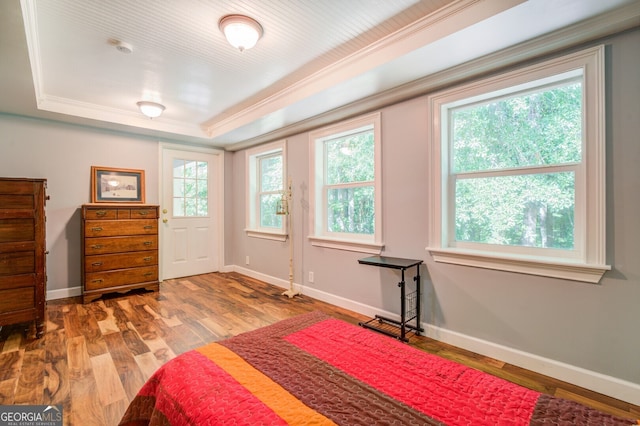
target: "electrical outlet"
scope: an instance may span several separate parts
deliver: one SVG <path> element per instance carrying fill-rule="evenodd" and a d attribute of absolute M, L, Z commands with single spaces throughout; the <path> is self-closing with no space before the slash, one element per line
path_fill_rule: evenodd
<path fill-rule="evenodd" d="M 250 264 L 250 258 L 247 254 L 245 262 L 247 266 L 248 265 Z"/>
<path fill-rule="evenodd" d="M 308 279 L 309 283 L 313 283 L 314 281 L 314 272 L 310 271 L 308 274 Z"/>

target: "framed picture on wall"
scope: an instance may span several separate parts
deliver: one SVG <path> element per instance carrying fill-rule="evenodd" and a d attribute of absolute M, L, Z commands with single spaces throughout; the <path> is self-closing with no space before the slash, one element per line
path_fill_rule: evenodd
<path fill-rule="evenodd" d="M 109 203 L 145 203 L 145 183 L 144 170 L 115 168 L 95 166 L 91 166 L 91 203 L 98 203 L 102 202 Z"/>

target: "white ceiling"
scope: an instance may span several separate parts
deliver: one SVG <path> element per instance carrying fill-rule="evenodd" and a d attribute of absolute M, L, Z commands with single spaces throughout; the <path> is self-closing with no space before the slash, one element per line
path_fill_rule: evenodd
<path fill-rule="evenodd" d="M 640 0 L 215 0 L 1 0 L 0 13 L 0 112 L 44 118 L 130 132 L 163 139 L 208 145 L 231 150 L 279 137 L 300 123 L 308 123 L 329 110 L 341 109 L 355 113 L 365 108 L 363 100 L 377 98 L 381 104 L 390 88 L 406 87 L 443 70 L 591 18 L 621 10 L 640 26 Z M 245 14 L 261 22 L 265 34 L 254 49 L 241 52 L 229 46 L 217 27 L 220 18 L 229 14 Z M 163 103 L 167 109 L 161 117 L 151 120 L 141 115 L 135 104 L 142 99 Z M 131 54 L 120 53 L 114 46 L 116 39 L 132 45 Z"/>

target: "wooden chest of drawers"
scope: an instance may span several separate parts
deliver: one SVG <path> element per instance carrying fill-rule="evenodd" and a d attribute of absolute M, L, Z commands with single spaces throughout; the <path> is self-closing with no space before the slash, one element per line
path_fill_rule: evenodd
<path fill-rule="evenodd" d="M 82 208 L 82 261 L 83 303 L 88 303 L 107 293 L 127 291 L 140 288 L 157 291 L 159 287 L 158 254 L 158 225 L 159 209 L 157 205 L 99 204 L 84 204 Z"/>
<path fill-rule="evenodd" d="M 45 331 L 45 321 L 44 317 L 45 307 L 46 269 L 45 221 L 46 179 L 0 178 L 0 326 L 16 323 L 35 321 L 37 338 L 41 337 Z"/>

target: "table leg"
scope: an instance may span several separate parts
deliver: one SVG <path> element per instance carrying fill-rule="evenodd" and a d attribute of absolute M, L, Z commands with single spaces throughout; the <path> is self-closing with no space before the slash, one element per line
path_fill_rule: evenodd
<path fill-rule="evenodd" d="M 398 285 L 401 290 L 401 313 L 400 330 L 401 334 L 400 339 L 405 341 L 406 328 L 405 330 L 406 312 L 406 303 L 405 296 L 406 298 L 405 283 L 405 278 L 404 274 L 405 270 L 401 268 L 401 281 Z"/>
<path fill-rule="evenodd" d="M 420 276 L 420 265 L 416 265 L 416 276 L 413 278 L 416 283 L 416 323 L 415 334 L 419 336 L 422 329 L 420 325 L 421 317 L 421 293 L 420 289 L 421 285 Z"/>

